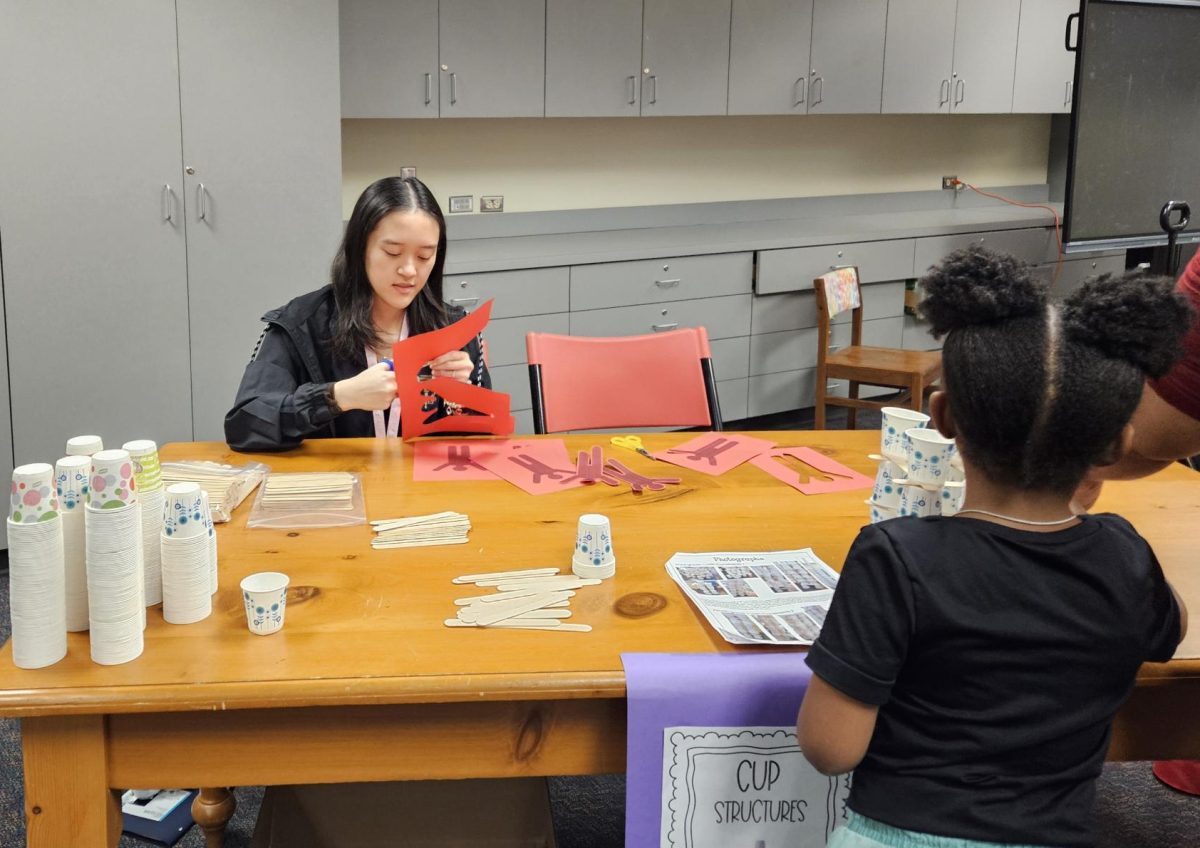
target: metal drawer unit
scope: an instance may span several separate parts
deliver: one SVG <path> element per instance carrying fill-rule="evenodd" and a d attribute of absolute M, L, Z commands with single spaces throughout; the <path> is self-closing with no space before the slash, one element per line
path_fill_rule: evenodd
<path fill-rule="evenodd" d="M 1123 251 L 1117 254 L 1065 259 L 1058 280 L 1054 282 L 1050 292 L 1054 298 L 1064 298 L 1080 287 L 1086 280 L 1105 274 L 1120 274 L 1124 272 L 1126 257 Z M 1049 285 L 1053 279 L 1056 267 L 1055 261 L 1034 268 L 1034 275 Z"/>
<path fill-rule="evenodd" d="M 817 327 L 815 294 L 811 291 L 755 297 L 752 308 L 752 334 Z M 862 286 L 864 320 L 901 316 L 903 312 L 905 283 L 901 281 Z M 845 312 L 834 318 L 833 325 L 850 324 L 851 312 Z"/>
<path fill-rule="evenodd" d="M 489 367 L 493 367 L 520 364 L 524 365 L 527 361 L 526 334 L 530 332 L 549 333 L 569 335 L 569 313 L 563 312 L 544 315 L 534 315 L 490 321 L 484 332 L 488 347 Z"/>
<path fill-rule="evenodd" d="M 749 361 L 750 339 L 747 335 L 733 338 L 715 340 L 710 342 L 715 375 L 717 382 L 747 377 L 749 373 Z"/>
<path fill-rule="evenodd" d="M 883 281 L 907 279 L 913 275 L 914 239 L 852 243 L 759 251 L 755 290 L 759 295 L 785 292 L 806 291 L 811 293 L 815 278 L 837 267 L 852 265 L 858 266 L 860 281 L 865 284 Z"/>
<path fill-rule="evenodd" d="M 752 289 L 753 255 L 749 252 L 670 258 L 666 259 L 573 266 L 570 271 L 570 304 L 573 311 L 658 303 L 749 293 Z"/>
<path fill-rule="evenodd" d="M 1053 231 L 1045 228 L 1034 228 L 997 231 L 916 239 L 916 246 L 913 276 L 920 277 L 950 253 L 973 244 L 978 244 L 995 251 L 1010 254 L 1024 262 L 1035 264 L 1045 261 L 1049 250 L 1052 259 L 1056 242 Z"/>
<path fill-rule="evenodd" d="M 447 303 L 462 306 L 470 311 L 489 299 L 495 299 L 491 317 L 495 319 L 569 311 L 569 269 L 565 267 L 472 274 L 445 275 L 443 285 L 443 297 Z"/>
<path fill-rule="evenodd" d="M 751 319 L 751 294 L 709 298 L 668 303 L 572 312 L 570 316 L 571 335 L 590 336 L 621 336 L 661 332 L 683 327 L 704 326 L 710 340 L 749 335 Z"/>

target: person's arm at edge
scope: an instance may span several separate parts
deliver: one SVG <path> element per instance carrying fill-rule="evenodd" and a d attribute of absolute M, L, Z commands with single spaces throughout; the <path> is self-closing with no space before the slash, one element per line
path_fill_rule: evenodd
<path fill-rule="evenodd" d="M 826 775 L 841 774 L 853 770 L 863 759 L 874 731 L 879 707 L 859 701 L 843 693 L 814 674 L 810 680 L 797 718 L 797 730 L 799 745 L 804 755 L 817 771 Z"/>

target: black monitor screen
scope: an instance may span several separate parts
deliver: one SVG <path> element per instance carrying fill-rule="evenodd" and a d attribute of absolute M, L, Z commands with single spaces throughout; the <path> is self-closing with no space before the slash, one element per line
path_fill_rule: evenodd
<path fill-rule="evenodd" d="M 1148 2 L 1104 0 L 1087 0 L 1079 33 L 1079 50 L 1064 222 L 1065 240 L 1071 243 L 1130 240 L 1130 244 L 1164 243 L 1166 238 L 1159 224 L 1159 211 L 1168 200 L 1188 201 L 1194 212 L 1189 234 L 1197 230 L 1200 220 L 1200 2 Z"/>

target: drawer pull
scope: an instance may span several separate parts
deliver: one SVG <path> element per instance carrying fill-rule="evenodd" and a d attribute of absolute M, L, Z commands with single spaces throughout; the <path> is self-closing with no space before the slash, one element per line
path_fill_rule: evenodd
<path fill-rule="evenodd" d="M 473 305 L 479 302 L 479 296 L 475 296 L 473 297 L 465 297 L 451 298 L 450 302 L 454 304 L 466 304 Z"/>
<path fill-rule="evenodd" d="M 655 332 L 659 332 L 672 330 L 678 328 L 678 322 L 671 322 L 673 323 L 657 324 L 652 325 L 652 330 Z"/>
<path fill-rule="evenodd" d="M 670 279 L 655 280 L 655 285 L 661 288 L 672 288 L 677 286 L 681 283 L 681 278 L 674 278 Z"/>

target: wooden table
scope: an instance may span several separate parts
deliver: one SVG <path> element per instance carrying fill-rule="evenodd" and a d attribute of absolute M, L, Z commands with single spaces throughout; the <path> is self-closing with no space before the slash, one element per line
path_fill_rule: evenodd
<path fill-rule="evenodd" d="M 503 482 L 414 484 L 410 466 L 412 447 L 395 440 L 321 440 L 289 454 L 258 457 L 277 471 L 348 470 L 361 474 L 370 519 L 453 509 L 468 514 L 474 527 L 467 545 L 373 552 L 367 527 L 293 531 L 245 529 L 248 502 L 219 530 L 221 574 L 212 617 L 195 625 L 170 626 L 151 608 L 143 656 L 128 664 L 105 668 L 90 662 L 86 634 L 70 634 L 68 658 L 48 669 L 16 670 L 9 645 L 0 654 L 0 715 L 23 717 L 28 846 L 115 846 L 121 820 L 113 789 L 607 773 L 622 771 L 625 763 L 625 682 L 619 655 L 625 651 L 736 652 L 711 630 L 667 577 L 663 564 L 676 551 L 766 550 L 808 547 L 837 569 L 866 514 L 865 491 L 805 497 L 748 465 L 716 478 L 680 469 L 684 484 L 641 495 L 600 485 L 534 498 Z M 594 625 L 593 633 L 507 632 L 444 628 L 463 589 L 449 582 L 458 574 L 548 565 L 569 568 L 577 516 L 595 510 L 611 517 L 618 563 L 616 578 L 580 591 L 573 600 L 574 620 Z M 1200 660 L 1144 668 L 1134 695 L 1117 722 L 1111 755 L 1118 758 L 1200 757 Z M 1200 603 L 1195 552 L 1200 529 L 1200 478 L 1180 465 L 1147 480 L 1109 486 L 1098 506 L 1126 513 L 1153 544 L 1169 575 Z M 238 584 L 247 573 L 280 570 L 292 576 L 286 627 L 268 638 L 251 635 L 246 628 Z M 784 444 L 813 446 L 866 473 L 873 470 L 865 455 L 878 447 L 878 431 L 812 432 L 758 434 Z M 216 846 L 234 804 L 224 789 L 209 789 L 195 810 Z M 246 462 L 218 443 L 168 445 L 162 458 Z M 635 469 L 650 470 L 652 462 L 607 445 L 607 437 L 567 437 L 571 450 L 599 444 Z M 688 436 L 655 433 L 644 438 L 650 448 L 678 444 Z M 1194 636 L 1187 655 L 1200 656 Z"/>

